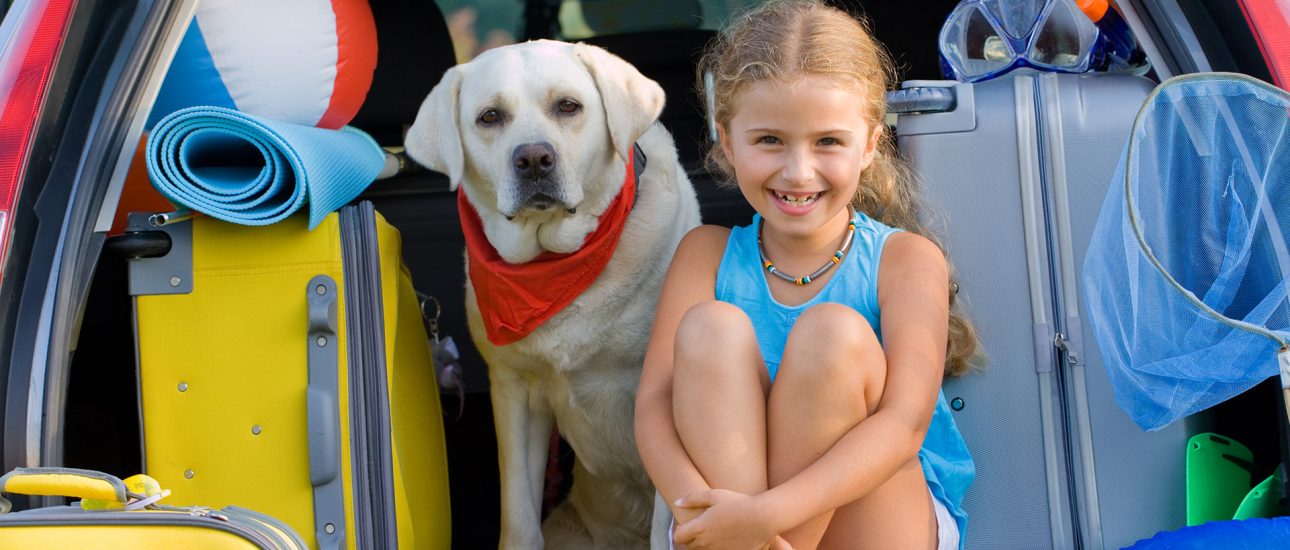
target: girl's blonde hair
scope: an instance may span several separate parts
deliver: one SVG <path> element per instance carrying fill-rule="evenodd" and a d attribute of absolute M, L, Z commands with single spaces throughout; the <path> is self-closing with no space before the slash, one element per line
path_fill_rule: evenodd
<path fill-rule="evenodd" d="M 727 132 L 736 98 L 749 83 L 764 81 L 787 82 L 800 75 L 823 76 L 852 87 L 862 100 L 865 117 L 874 128 L 883 123 L 886 112 L 885 94 L 895 80 L 895 70 L 888 54 L 860 20 L 816 0 L 773 0 L 736 18 L 707 48 L 698 67 L 698 88 L 714 95 L 709 114 Z M 897 154 L 887 131 L 882 133 L 873 163 L 864 170 L 852 206 L 888 225 L 922 235 L 940 244 L 920 221 L 921 201 L 913 174 Z M 969 320 L 954 308 L 956 293 L 951 291 L 946 373 L 957 376 L 969 370 L 978 346 L 975 330 Z M 707 154 L 708 167 L 727 181 L 733 180 L 733 170 L 719 145 L 713 144 Z M 705 73 L 711 74 L 711 84 L 705 84 Z M 955 288 L 951 267 L 951 289 Z"/>

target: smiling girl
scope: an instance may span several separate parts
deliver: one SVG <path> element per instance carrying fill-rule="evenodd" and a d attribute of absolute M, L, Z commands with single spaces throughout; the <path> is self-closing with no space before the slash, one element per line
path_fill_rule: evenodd
<path fill-rule="evenodd" d="M 756 213 L 749 225 L 734 229 L 703 225 L 687 235 L 676 252 L 662 292 L 637 398 L 636 439 L 646 469 L 675 516 L 674 542 L 694 548 L 959 548 L 967 520 L 960 503 L 975 471 L 940 389 L 942 376 L 964 372 L 977 345 L 970 323 L 951 311 L 950 275 L 943 251 L 922 233 L 917 194 L 907 171 L 898 163 L 882 124 L 892 71 L 888 58 L 869 32 L 849 15 L 814 1 L 775 1 L 740 18 L 708 49 L 700 68 L 713 74 L 719 143 L 708 155 L 715 170 L 733 180 Z"/>

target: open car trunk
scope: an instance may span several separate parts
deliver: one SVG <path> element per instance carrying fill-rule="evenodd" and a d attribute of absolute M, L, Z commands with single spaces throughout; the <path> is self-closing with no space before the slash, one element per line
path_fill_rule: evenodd
<path fill-rule="evenodd" d="M 44 376 L 43 398 L 23 410 L 55 403 L 61 413 L 31 434 L 15 435 L 6 427 L 5 469 L 26 465 L 31 458 L 43 464 L 95 469 L 125 477 L 144 470 L 133 309 L 128 288 L 127 259 L 101 247 L 108 239 L 105 228 L 95 229 L 93 209 L 62 211 L 74 190 L 48 191 L 46 211 L 84 218 L 66 225 L 86 231 L 82 246 L 88 250 L 78 275 L 82 289 L 60 305 L 70 320 L 65 370 Z M 402 236 L 402 257 L 417 292 L 434 298 L 441 307 L 437 323 L 440 337 L 452 336 L 461 350 L 461 391 L 447 389 L 442 392 L 454 548 L 495 547 L 498 535 L 499 489 L 487 372 L 465 326 L 463 244 L 454 195 L 445 176 L 423 170 L 375 182 L 356 201 L 368 201 Z M 747 223 L 753 212 L 737 191 L 720 187 L 703 165 L 701 156 L 710 139 L 694 86 L 694 61 L 720 21 L 706 18 L 717 2 L 675 2 L 659 7 L 647 2 L 622 2 L 622 6 L 646 6 L 661 13 L 656 26 L 596 28 L 595 12 L 614 3 L 586 1 L 588 28 L 577 37 L 617 53 L 663 85 L 669 99 L 660 121 L 673 132 L 683 162 L 699 196 L 704 222 L 729 226 Z M 374 85 L 354 125 L 368 131 L 382 146 L 399 146 L 422 100 L 446 68 L 470 55 L 455 48 L 450 28 L 470 5 L 444 0 L 438 5 L 372 0 L 380 45 Z M 990 361 L 1021 345 L 1030 350 L 1035 336 L 1027 331 L 986 343 L 985 375 L 969 375 L 946 384 L 946 400 L 966 396 L 968 421 L 980 435 L 964 434 L 982 475 L 998 475 L 969 489 L 967 547 L 990 547 L 1005 541 L 1005 532 L 971 527 L 1010 525 L 1009 507 L 989 503 L 1015 500 L 1007 478 L 1024 455 L 1014 445 L 1039 446 L 1041 441 L 1019 443 L 990 430 L 995 416 L 980 416 L 976 396 L 998 396 L 1019 390 L 1015 380 L 1001 375 L 1013 368 L 1033 374 L 1036 364 L 993 367 Z M 940 0 L 930 3 L 869 2 L 852 10 L 867 13 L 878 37 L 889 47 L 908 81 L 940 79 L 935 45 L 940 25 L 956 2 Z M 1280 457 L 1276 391 L 1270 382 L 1192 419 L 1180 431 L 1216 431 L 1242 441 L 1254 450 L 1257 471 L 1271 471 Z M 1043 508 L 1036 521 L 1065 526 L 1065 534 L 1030 536 L 1035 544 L 1127 543 L 1154 534 L 1123 525 L 1112 539 L 1087 538 L 1086 497 L 1077 497 L 1079 456 L 1059 456 L 1042 465 L 1026 464 L 1029 471 L 1060 466 L 1059 489 L 1033 496 Z M 181 33 L 191 2 L 141 2 L 132 9 L 109 9 L 107 2 L 86 2 L 81 16 L 92 20 L 81 24 L 101 29 L 91 37 L 138 37 L 140 33 Z M 68 107 L 73 122 L 91 123 L 94 104 L 113 86 L 159 86 L 164 72 L 118 75 L 119 66 L 134 54 L 105 47 L 97 58 L 81 60 L 91 78 L 82 92 L 80 114 Z M 511 40 L 561 36 L 559 10 L 540 0 L 509 5 Z M 550 503 L 567 489 L 572 451 L 563 445 L 553 456 Z M 992 323 L 1002 315 L 990 306 L 991 295 L 968 295 L 965 310 L 978 323 Z M 992 227 L 955 227 L 956 234 L 979 238 L 976 243 L 951 249 L 951 258 L 979 250 Z M 905 150 L 919 162 L 962 153 L 924 145 Z M 123 129 L 108 158 L 129 159 L 137 146 Z M 1175 456 L 1136 457 L 1173 468 L 1185 452 L 1179 447 Z M 73 152 L 64 152 L 62 178 L 75 178 Z M 1002 409 L 998 416 L 1040 416 L 1040 410 Z M 1094 398 L 1099 415 L 1124 415 Z M 1020 212 L 1020 201 L 982 206 Z M 102 178 L 95 188 L 102 194 L 120 192 Z M 1182 479 L 1172 479 L 1169 494 L 1182 496 Z M 211 346 L 239 346 L 213 333 Z M 679 20 L 701 22 L 682 28 L 666 27 L 679 15 Z M 8 406 L 5 426 L 15 426 L 15 406 Z M 10 373 L 8 393 L 13 396 L 20 373 Z M 56 231 L 38 246 L 59 246 Z M 127 198 L 98 196 L 97 202 L 129 202 Z M 1176 511 L 1176 503 L 1143 503 Z M 1106 459 L 1097 468 L 1114 470 L 1118 465 Z M 166 57 L 164 45 L 145 54 Z M 1133 445 L 1132 433 L 1115 445 Z M 137 156 L 129 171 L 142 170 Z"/>

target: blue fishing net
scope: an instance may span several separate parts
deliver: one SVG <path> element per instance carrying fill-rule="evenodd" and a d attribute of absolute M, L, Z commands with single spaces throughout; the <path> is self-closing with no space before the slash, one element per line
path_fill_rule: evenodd
<path fill-rule="evenodd" d="M 1140 112 L 1101 211 L 1084 266 L 1083 282 L 1087 313 L 1120 406 L 1145 430 L 1159 429 L 1181 417 L 1215 405 L 1278 373 L 1278 354 L 1290 337 L 1290 93 L 1242 75 L 1200 74 L 1173 78 L 1157 87 Z"/>

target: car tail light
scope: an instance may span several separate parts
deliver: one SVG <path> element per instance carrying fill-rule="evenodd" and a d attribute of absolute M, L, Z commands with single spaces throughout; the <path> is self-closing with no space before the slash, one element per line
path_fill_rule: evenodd
<path fill-rule="evenodd" d="M 0 85 L 0 266 L 4 265 L 11 238 L 14 207 L 25 173 L 35 130 L 43 108 L 47 90 L 66 31 L 75 0 L 34 0 L 27 3 L 19 3 L 11 8 L 0 28 Z"/>
<path fill-rule="evenodd" d="M 1241 0 L 1240 5 L 1247 22 L 1254 35 L 1273 78 L 1273 83 L 1283 89 L 1290 90 L 1290 3 L 1283 0 Z"/>

